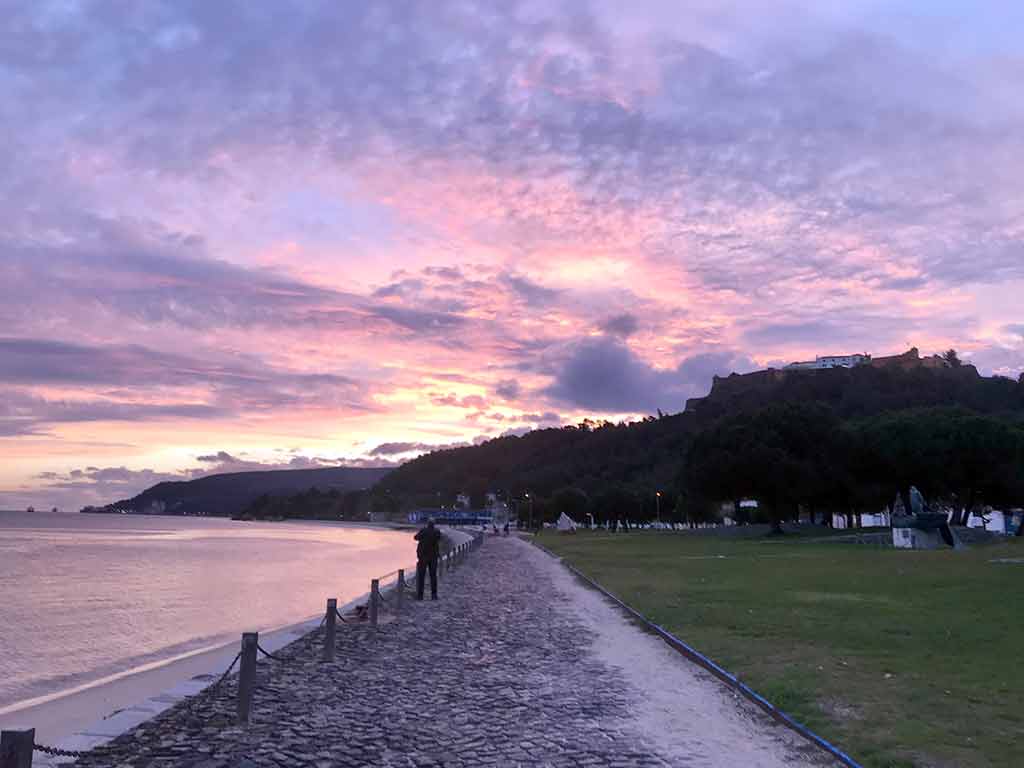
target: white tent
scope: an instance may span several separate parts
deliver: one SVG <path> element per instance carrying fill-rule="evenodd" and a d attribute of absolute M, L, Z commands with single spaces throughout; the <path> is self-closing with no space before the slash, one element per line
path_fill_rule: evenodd
<path fill-rule="evenodd" d="M 569 517 L 563 512 L 558 519 L 556 526 L 559 531 L 574 531 L 579 526 Z"/>

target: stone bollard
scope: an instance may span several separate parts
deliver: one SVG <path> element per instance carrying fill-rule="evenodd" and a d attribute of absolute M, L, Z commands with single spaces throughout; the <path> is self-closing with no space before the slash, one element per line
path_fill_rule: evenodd
<path fill-rule="evenodd" d="M 396 606 L 396 613 L 401 613 L 403 606 L 405 595 L 406 586 L 405 581 L 405 573 L 404 569 L 398 569 L 397 586 L 395 594 Z"/>
<path fill-rule="evenodd" d="M 237 707 L 238 721 L 242 724 L 247 724 L 249 720 L 255 685 L 258 637 L 258 632 L 247 632 L 242 635 Z"/>
<path fill-rule="evenodd" d="M 34 744 L 35 728 L 19 729 L 3 730 L 0 734 L 0 768 L 31 768 Z"/>
<path fill-rule="evenodd" d="M 324 661 L 329 662 L 334 660 L 335 656 L 336 638 L 337 602 L 336 598 L 327 599 L 326 616 L 326 631 L 322 657 Z"/>
<path fill-rule="evenodd" d="M 375 628 L 378 626 L 379 596 L 379 580 L 374 578 L 371 582 L 371 586 L 369 602 L 369 619 L 371 627 Z"/>

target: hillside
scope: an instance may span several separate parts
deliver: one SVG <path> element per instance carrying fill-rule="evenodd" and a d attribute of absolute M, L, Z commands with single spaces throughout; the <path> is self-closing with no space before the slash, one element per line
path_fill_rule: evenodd
<path fill-rule="evenodd" d="M 711 391 L 707 397 L 690 399 L 685 412 L 698 415 L 702 421 L 770 405 L 816 402 L 828 405 L 843 419 L 869 417 L 879 413 L 913 408 L 960 407 L 991 415 L 1020 415 L 1024 410 L 1024 383 L 1003 377 L 982 377 L 973 365 L 949 368 L 891 365 L 804 371 L 771 369 L 743 375 L 733 374 L 727 377 L 715 377 Z"/>
<path fill-rule="evenodd" d="M 260 496 L 286 496 L 317 488 L 322 490 L 353 491 L 367 489 L 382 479 L 390 470 L 386 468 L 361 468 L 337 467 L 312 469 L 258 471 L 212 475 L 188 481 L 164 482 L 155 485 L 130 499 L 120 501 L 92 511 L 103 512 L 129 510 L 135 513 L 234 516 Z"/>
<path fill-rule="evenodd" d="M 716 378 L 708 397 L 688 401 L 686 412 L 625 424 L 592 424 L 535 431 L 520 437 L 502 437 L 477 446 L 435 452 L 406 463 L 385 477 L 374 490 L 375 508 L 431 506 L 461 490 L 476 495 L 487 489 L 520 496 L 527 490 L 542 501 L 567 485 L 582 491 L 592 500 L 615 489 L 620 505 L 625 491 L 643 515 L 653 515 L 655 489 L 665 489 L 662 504 L 672 504 L 682 465 L 693 439 L 725 417 L 741 417 L 776 406 L 824 406 L 839 423 L 852 423 L 880 415 L 938 408 L 960 408 L 1017 424 L 1024 422 L 1024 380 L 980 376 L 974 366 L 946 367 L 915 365 L 916 350 L 912 350 L 892 365 L 816 370 L 771 370 Z"/>
<path fill-rule="evenodd" d="M 678 470 L 678 460 L 686 448 L 692 429 L 690 414 L 677 414 L 626 424 L 591 424 L 533 431 L 524 435 L 498 438 L 476 446 L 439 451 L 417 458 L 396 469 L 375 487 L 375 493 L 388 493 L 401 498 L 413 505 L 435 505 L 440 491 L 444 502 L 458 490 L 472 495 L 494 490 L 521 496 L 525 491 L 546 496 L 561 487 L 571 485 L 592 494 L 612 485 L 624 485 L 639 489 L 669 486 Z"/>

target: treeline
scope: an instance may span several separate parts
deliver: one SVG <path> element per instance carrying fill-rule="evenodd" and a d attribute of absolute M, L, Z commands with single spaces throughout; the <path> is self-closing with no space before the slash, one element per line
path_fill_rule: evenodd
<path fill-rule="evenodd" d="M 481 506 L 486 492 L 496 492 L 501 499 L 519 499 L 526 505 L 526 495 L 533 497 L 535 511 L 559 489 L 572 487 L 595 499 L 609 489 L 640 495 L 647 490 L 671 487 L 679 470 L 679 458 L 690 441 L 693 430 L 686 424 L 692 419 L 689 414 L 653 417 L 627 424 L 587 421 L 575 426 L 534 431 L 521 436 L 502 437 L 477 446 L 438 451 L 416 459 L 392 471 L 373 489 L 373 508 L 383 512 L 451 504 L 458 492 L 469 494 L 472 507 Z"/>
<path fill-rule="evenodd" d="M 314 487 L 306 491 L 291 495 L 280 495 L 262 494 L 235 515 L 235 519 L 250 520 L 320 519 L 325 520 L 367 521 L 370 505 L 370 494 L 364 490 L 343 491 L 339 489 L 322 490 Z"/>
<path fill-rule="evenodd" d="M 849 526 L 863 514 L 896 508 L 910 509 L 909 489 L 914 484 L 934 508 L 953 509 L 953 524 L 966 524 L 970 512 L 984 504 L 1008 507 L 1024 505 L 1024 431 L 1019 423 L 958 408 L 916 409 L 878 415 L 870 418 L 843 422 L 831 407 L 814 403 L 779 405 L 723 419 L 696 436 L 685 457 L 678 480 L 681 509 L 689 519 L 709 519 L 715 515 L 722 500 L 734 499 L 736 512 L 740 512 L 739 499 L 757 499 L 760 513 L 776 525 L 803 512 L 814 522 L 818 516 L 844 515 Z"/>
<path fill-rule="evenodd" d="M 691 411 L 627 424 L 592 423 L 500 438 L 478 446 L 440 451 L 416 459 L 391 472 L 372 490 L 371 508 L 395 516 L 411 508 L 450 504 L 458 492 L 468 493 L 476 503 L 488 490 L 514 502 L 520 518 L 552 522 L 563 511 L 578 520 L 653 519 L 696 522 L 714 518 L 723 502 L 752 498 L 760 502 L 755 514 L 764 521 L 784 521 L 802 510 L 818 519 L 840 513 L 854 524 L 861 513 L 882 511 L 915 484 L 929 500 L 967 511 L 981 504 L 1024 504 L 1020 439 L 1024 405 L 1024 381 L 981 377 L 971 365 L 947 368 L 861 368 L 795 372 L 769 371 L 717 379 L 708 397 L 693 402 Z"/>

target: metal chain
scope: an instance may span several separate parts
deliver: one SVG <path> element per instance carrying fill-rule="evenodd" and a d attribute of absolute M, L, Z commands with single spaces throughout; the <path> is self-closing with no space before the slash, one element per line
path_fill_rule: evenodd
<path fill-rule="evenodd" d="M 208 687 L 206 690 L 211 690 L 215 689 L 223 683 L 224 681 L 230 674 L 240 659 L 242 654 L 239 651 L 238 653 L 227 669 L 217 681 L 213 685 Z"/>
<path fill-rule="evenodd" d="M 48 755 L 58 757 L 81 758 L 89 753 L 85 751 L 66 750 L 51 746 L 33 744 L 33 750 Z M 228 678 L 241 658 L 243 653 L 239 652 L 225 671 L 215 683 L 205 689 L 203 693 L 210 692 L 216 689 Z M 276 661 L 288 661 L 282 657 L 266 651 L 261 645 L 257 644 L 257 650 L 265 656 Z M 400 587 L 411 594 L 416 591 L 411 583 L 406 582 Z M 345 623 L 350 623 L 336 607 L 335 612 L 338 619 Z M 382 604 L 388 605 L 390 598 L 386 599 L 378 590 L 377 596 Z M 196 701 L 199 696 L 191 696 L 190 705 Z M 327 617 L 326 614 L 321 622 L 321 627 L 326 623 Z M 357 608 L 357 617 L 361 617 Z M 449 559 L 445 556 L 442 561 Z"/>
<path fill-rule="evenodd" d="M 241 651 L 239 651 L 229 666 L 216 682 L 201 691 L 185 698 L 183 704 L 194 715 L 196 706 L 199 702 L 202 694 L 216 691 L 219 687 L 229 676 L 239 661 L 242 655 Z"/>
<path fill-rule="evenodd" d="M 273 660 L 278 661 L 286 661 L 283 657 L 275 655 L 265 650 L 262 646 L 257 643 L 257 650 L 267 657 Z"/>
<path fill-rule="evenodd" d="M 33 744 L 33 750 L 49 755 L 59 757 L 64 757 L 79 758 L 84 756 L 88 753 L 85 751 L 66 750 L 57 748 L 56 747 Z"/>

